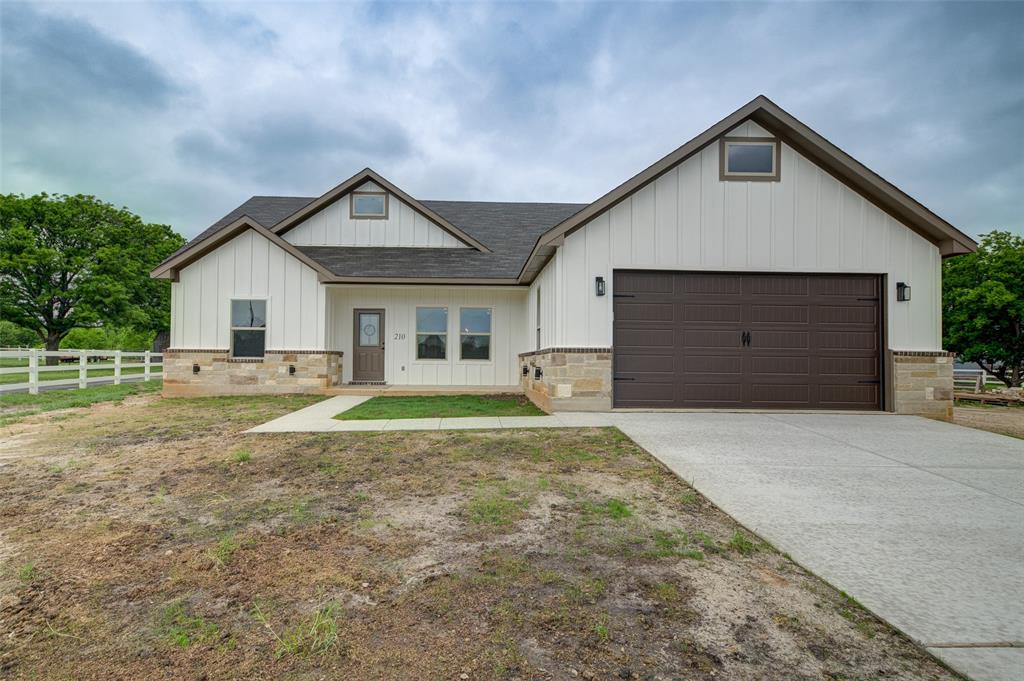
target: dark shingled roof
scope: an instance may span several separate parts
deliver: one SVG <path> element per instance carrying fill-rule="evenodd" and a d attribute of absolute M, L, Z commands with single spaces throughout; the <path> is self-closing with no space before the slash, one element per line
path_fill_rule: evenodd
<path fill-rule="evenodd" d="M 491 254 L 471 248 L 347 247 L 321 246 L 298 246 L 301 251 L 322 264 L 339 277 L 432 278 L 478 278 L 515 279 L 538 238 L 550 228 L 584 208 L 587 204 L 442 201 L 421 201 L 424 205 L 491 249 Z M 196 237 L 185 248 L 200 241 L 246 214 L 268 229 L 315 199 L 306 197 L 277 197 L 257 196 L 251 198 Z"/>

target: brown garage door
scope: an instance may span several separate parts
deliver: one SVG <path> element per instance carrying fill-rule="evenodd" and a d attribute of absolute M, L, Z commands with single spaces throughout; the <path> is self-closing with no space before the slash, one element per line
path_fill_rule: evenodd
<path fill-rule="evenodd" d="M 880 409 L 880 278 L 875 275 L 808 275 L 619 271 L 614 273 L 614 402 L 617 407 Z"/>

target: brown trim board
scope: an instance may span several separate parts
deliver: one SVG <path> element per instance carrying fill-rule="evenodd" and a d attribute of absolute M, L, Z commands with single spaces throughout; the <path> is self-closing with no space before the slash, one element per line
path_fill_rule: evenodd
<path fill-rule="evenodd" d="M 519 280 L 527 284 L 543 267 L 553 251 L 556 240 L 570 234 L 706 147 L 746 120 L 752 120 L 771 132 L 868 200 L 914 231 L 936 244 L 944 257 L 974 251 L 977 245 L 974 240 L 850 156 L 764 96 L 760 95 L 655 163 L 613 189 L 583 209 L 552 228 L 540 237 L 520 273 Z"/>
<path fill-rule="evenodd" d="M 366 168 L 338 185 L 289 216 L 276 223 L 272 228 L 275 233 L 282 234 L 288 231 L 310 215 L 337 201 L 366 181 L 371 181 L 383 187 L 390 193 L 406 203 L 416 211 L 439 226 L 463 243 L 482 252 L 492 252 L 489 248 L 436 213 L 369 168 Z"/>

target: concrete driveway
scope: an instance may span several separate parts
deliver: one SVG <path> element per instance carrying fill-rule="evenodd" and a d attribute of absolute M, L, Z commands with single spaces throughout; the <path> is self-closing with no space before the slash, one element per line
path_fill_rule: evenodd
<path fill-rule="evenodd" d="M 916 417 L 863 415 L 708 413 L 616 413 L 562 415 L 563 421 L 599 425 L 612 422 L 733 517 L 912 637 L 954 668 L 978 680 L 1024 680 L 1024 441 Z"/>

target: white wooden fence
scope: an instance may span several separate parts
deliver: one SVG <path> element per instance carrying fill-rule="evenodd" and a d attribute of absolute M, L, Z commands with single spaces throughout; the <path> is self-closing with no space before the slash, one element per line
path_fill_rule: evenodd
<path fill-rule="evenodd" d="M 999 381 L 995 377 L 989 374 L 983 369 L 954 369 L 953 376 L 955 390 L 964 392 L 981 393 L 985 392 L 985 388 L 988 383 Z"/>
<path fill-rule="evenodd" d="M 112 380 L 115 385 L 121 384 L 123 377 L 131 376 L 134 381 L 138 376 L 144 381 L 163 378 L 162 353 L 101 350 L 70 350 L 48 351 L 33 349 L 0 349 L 0 360 L 27 360 L 27 365 L 13 366 L 0 366 L 0 375 L 27 374 L 27 382 L 11 383 L 0 383 L 0 392 L 12 392 L 27 389 L 30 394 L 37 394 L 40 386 L 87 388 L 89 384 Z M 68 372 L 77 370 L 77 378 L 60 378 L 45 381 L 46 374 L 53 372 Z M 113 375 L 89 376 L 89 371 L 112 370 Z M 57 364 L 48 367 L 45 360 L 50 357 L 58 358 Z M 137 372 L 125 373 L 124 369 L 142 369 L 141 373 Z M 75 364 L 68 364 L 70 359 Z"/>

